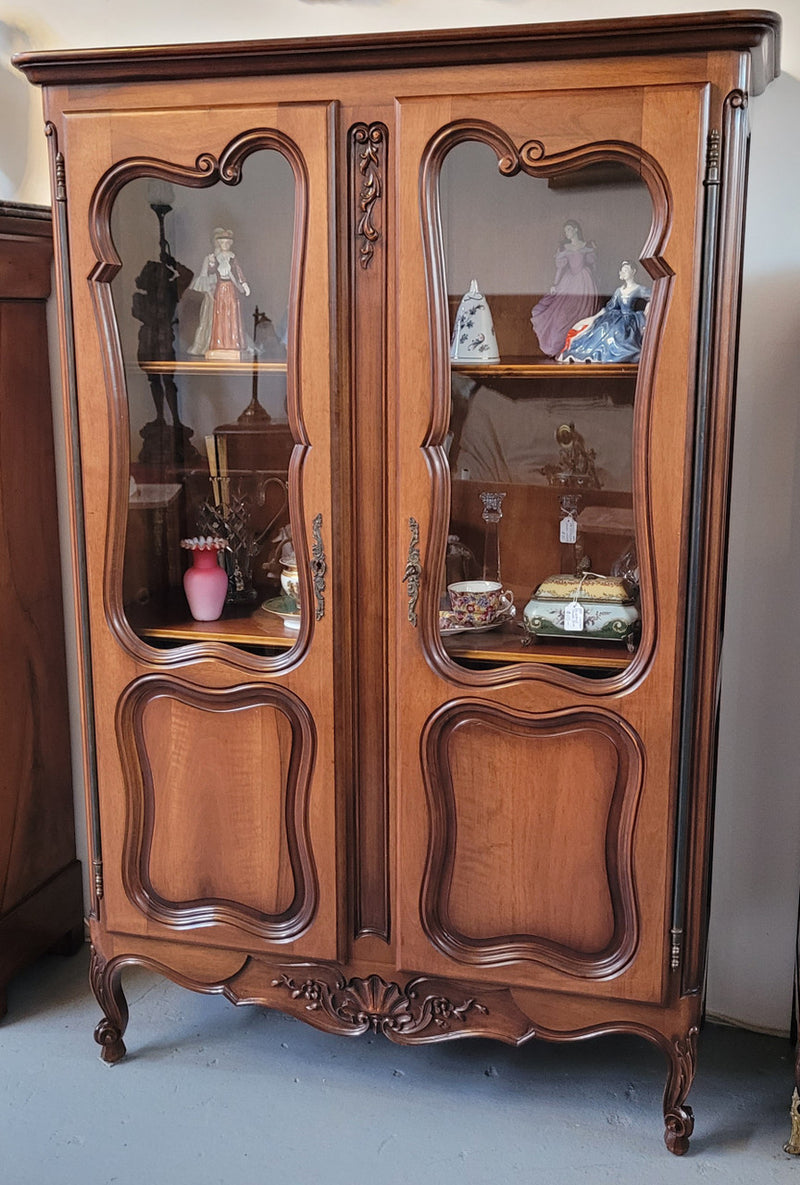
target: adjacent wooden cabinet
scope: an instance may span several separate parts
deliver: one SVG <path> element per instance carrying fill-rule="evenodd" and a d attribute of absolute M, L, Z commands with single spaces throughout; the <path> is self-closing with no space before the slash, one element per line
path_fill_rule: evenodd
<path fill-rule="evenodd" d="M 624 1031 L 647 1037 L 667 1056 L 666 1142 L 683 1153 L 694 1123 L 688 1105 L 702 1004 L 709 834 L 749 103 L 777 73 L 778 17 L 752 12 L 292 41 L 20 55 L 16 64 L 43 87 L 57 225 L 64 380 L 71 408 L 75 546 L 86 575 L 79 601 L 94 892 L 92 983 L 104 1015 L 96 1034 L 107 1062 L 124 1056 L 123 969 L 141 962 L 191 988 L 279 1008 L 333 1033 L 378 1031 L 403 1044 L 481 1035 L 513 1043 Z M 181 579 L 191 561 L 193 582 L 229 577 L 222 611 L 190 611 Z M 447 586 L 462 579 L 475 605 L 454 615 Z"/>
<path fill-rule="evenodd" d="M 47 334 L 46 303 L 50 294 L 53 248 L 50 210 L 41 207 L 0 203 L 0 549 L 3 557 L 0 584 L 1 655 L 0 696 L 3 723 L 0 751 L 0 1017 L 6 1012 L 6 986 L 15 974 L 49 949 L 76 951 L 83 942 L 83 909 L 80 864 L 76 861 L 61 578 Z"/>

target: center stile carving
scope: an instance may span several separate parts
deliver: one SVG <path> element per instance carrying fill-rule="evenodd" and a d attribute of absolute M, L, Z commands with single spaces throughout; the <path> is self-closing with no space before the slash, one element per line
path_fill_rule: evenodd
<path fill-rule="evenodd" d="M 381 237 L 374 221 L 375 210 L 383 191 L 380 152 L 386 141 L 386 128 L 382 123 L 362 124 L 353 125 L 352 142 L 361 149 L 357 156 L 361 183 L 358 199 L 358 212 L 355 235 L 361 240 L 360 251 L 360 266 L 365 269 L 369 267 L 373 257 L 375 244 Z"/>

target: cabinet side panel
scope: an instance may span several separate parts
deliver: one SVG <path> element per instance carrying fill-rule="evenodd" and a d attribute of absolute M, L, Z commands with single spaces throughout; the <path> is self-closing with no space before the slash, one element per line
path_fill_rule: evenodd
<path fill-rule="evenodd" d="M 73 824 L 59 554 L 47 354 L 38 344 L 46 341 L 44 302 L 1 300 L 0 305 L 0 538 L 3 559 L 0 570 L 0 635 L 4 670 L 0 682 L 0 714 L 3 724 L 0 746 L 0 908 L 4 913 L 74 857 Z"/>

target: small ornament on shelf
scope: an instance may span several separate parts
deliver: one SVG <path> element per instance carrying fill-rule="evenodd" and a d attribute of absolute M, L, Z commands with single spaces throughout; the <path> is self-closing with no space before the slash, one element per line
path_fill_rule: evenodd
<path fill-rule="evenodd" d="M 485 491 L 480 493 L 480 499 L 483 505 L 482 518 L 485 524 L 483 575 L 483 580 L 494 580 L 501 582 L 499 525 L 503 517 L 502 504 L 506 496 L 506 492 L 495 492 Z"/>
<path fill-rule="evenodd" d="M 601 488 L 595 465 L 596 451 L 586 446 L 585 440 L 575 427 L 573 422 L 559 425 L 555 432 L 555 438 L 559 448 L 558 463 L 545 465 L 540 470 L 547 480 L 548 484 L 569 491 Z"/>
<path fill-rule="evenodd" d="M 240 296 L 250 296 L 250 287 L 233 251 L 234 231 L 218 226 L 213 233 L 213 250 L 204 258 L 200 271 L 192 283 L 191 288 L 203 294 L 199 325 L 193 342 L 188 352 L 193 355 L 203 355 L 207 361 L 242 361 L 247 345 L 242 316 Z"/>
<path fill-rule="evenodd" d="M 600 302 L 595 276 L 596 248 L 594 243 L 586 240 L 580 225 L 575 219 L 568 219 L 563 226 L 563 236 L 555 255 L 556 271 L 551 289 L 534 306 L 531 313 L 531 323 L 543 354 L 550 357 L 556 356 L 563 350 L 568 331 L 579 319 L 593 316 Z"/>
<path fill-rule="evenodd" d="M 604 307 L 593 316 L 578 321 L 567 334 L 565 345 L 556 361 L 570 363 L 602 363 L 631 364 L 639 362 L 647 321 L 647 315 L 652 289 L 635 282 L 636 266 L 626 259 L 621 265 L 619 272 L 620 284 Z"/>
<path fill-rule="evenodd" d="M 137 347 L 137 359 L 142 367 L 154 363 L 166 363 L 175 361 L 175 340 L 176 312 L 180 299 L 192 281 L 193 273 L 173 256 L 165 231 L 165 220 L 173 207 L 174 195 L 171 185 L 153 180 L 148 187 L 148 202 L 158 221 L 159 233 L 159 258 L 145 262 L 135 281 L 137 287 L 132 299 L 131 314 L 140 324 Z M 144 424 L 140 431 L 144 443 L 138 458 L 142 463 L 159 465 L 198 460 L 199 454 L 191 442 L 193 429 L 181 421 L 177 385 L 173 374 L 168 371 L 157 372 L 147 368 L 147 378 L 156 411 L 155 419 Z M 165 403 L 173 422 L 168 423 L 163 412 Z"/>
<path fill-rule="evenodd" d="M 485 297 L 480 292 L 477 281 L 473 279 L 467 292 L 462 299 L 455 319 L 451 342 L 450 355 L 453 362 L 469 362 L 481 364 L 492 364 L 499 363 L 500 359 L 491 311 Z"/>
<path fill-rule="evenodd" d="M 196 621 L 215 621 L 221 616 L 228 591 L 228 575 L 219 563 L 219 555 L 227 546 L 225 539 L 217 536 L 207 535 L 181 539 L 181 547 L 189 551 L 192 557 L 192 565 L 185 573 L 183 579 L 184 589 L 192 616 Z"/>
<path fill-rule="evenodd" d="M 257 600 L 258 593 L 253 582 L 253 561 L 265 545 L 271 531 L 285 509 L 288 497 L 287 481 L 276 475 L 230 473 L 227 462 L 226 437 L 213 434 L 206 437 L 211 496 L 199 509 L 198 520 L 200 530 L 224 540 L 226 548 L 224 557 L 229 584 L 227 599 L 229 603 L 249 604 Z M 267 488 L 278 483 L 283 496 L 277 511 L 261 530 L 256 530 L 253 525 L 253 506 L 265 504 Z"/>

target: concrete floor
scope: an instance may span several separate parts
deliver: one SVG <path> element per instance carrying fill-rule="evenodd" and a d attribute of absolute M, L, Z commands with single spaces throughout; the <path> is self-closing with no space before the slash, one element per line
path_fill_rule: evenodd
<path fill-rule="evenodd" d="M 380 1037 L 334 1038 L 293 1019 L 253 1007 L 236 1008 L 220 997 L 197 995 L 137 968 L 124 979 L 132 1016 L 126 1035 L 128 1058 L 113 1068 L 100 1063 L 92 1032 L 100 1013 L 87 985 L 88 952 L 69 959 L 47 957 L 15 979 L 8 990 L 9 1012 L 0 1025 L 0 1182 L 4 1185 L 366 1185 L 490 1185 L 523 1182 L 535 1185 L 660 1185 L 668 1182 L 741 1185 L 800 1181 L 800 1160 L 781 1151 L 788 1134 L 793 1056 L 787 1041 L 709 1024 L 701 1034 L 698 1072 L 690 1097 L 697 1120 L 691 1150 L 682 1160 L 669 1155 L 662 1142 L 661 1100 L 665 1071 L 660 1055 L 642 1039 L 610 1037 L 568 1045 L 530 1044 L 517 1050 L 486 1041 L 459 1041 L 408 1049 Z"/>

